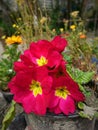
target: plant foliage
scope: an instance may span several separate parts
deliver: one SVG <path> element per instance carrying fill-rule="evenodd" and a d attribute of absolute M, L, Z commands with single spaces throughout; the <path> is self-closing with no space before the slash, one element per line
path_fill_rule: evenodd
<path fill-rule="evenodd" d="M 16 104 L 13 100 L 12 102 L 9 109 L 8 110 L 2 122 L 2 129 L 0 130 L 6 130 L 6 129 L 9 125 L 10 121 L 11 122 L 15 115 L 15 104 Z"/>
<path fill-rule="evenodd" d="M 10 46 L 6 46 L 5 49 L 4 54 L 3 52 L 2 57 L 0 61 L 0 88 L 3 90 L 7 90 L 7 84 L 10 80 L 15 74 L 14 70 L 13 69 L 13 63 L 18 60 L 20 53 L 17 49 L 17 45 L 14 45 Z"/>

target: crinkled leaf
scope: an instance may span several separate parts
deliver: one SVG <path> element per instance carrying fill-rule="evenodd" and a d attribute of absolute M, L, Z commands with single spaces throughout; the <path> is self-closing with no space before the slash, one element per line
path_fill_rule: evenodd
<path fill-rule="evenodd" d="M 85 95 L 87 97 L 91 95 L 91 92 L 86 90 L 83 85 L 79 84 L 78 84 L 80 89 Z"/>
<path fill-rule="evenodd" d="M 76 79 L 77 83 L 81 84 L 85 84 L 89 82 L 91 79 L 92 81 L 92 78 L 94 74 L 94 72 L 84 72 L 80 70 L 77 69 L 75 72 L 75 77 L 76 75 L 75 81 Z"/>
<path fill-rule="evenodd" d="M 88 72 L 90 71 L 84 72 L 83 71 L 76 68 L 74 68 L 68 65 L 67 68 L 68 73 L 69 73 L 74 80 L 79 84 L 85 84 L 89 82 L 91 79 L 92 81 L 93 75 L 94 77 L 94 72 L 90 72 L 92 71 Z"/>
<path fill-rule="evenodd" d="M 4 117 L 3 121 L 2 122 L 2 129 L 0 130 L 6 130 L 7 126 L 8 127 L 15 115 L 15 108 L 16 102 L 12 101 L 10 107 L 7 112 L 5 116 Z"/>
<path fill-rule="evenodd" d="M 84 87 L 85 86 L 83 86 L 80 84 L 78 84 L 80 89 L 84 94 L 87 93 Z"/>

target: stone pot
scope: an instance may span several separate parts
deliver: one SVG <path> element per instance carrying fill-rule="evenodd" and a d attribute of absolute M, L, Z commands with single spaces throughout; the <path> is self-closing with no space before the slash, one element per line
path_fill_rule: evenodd
<path fill-rule="evenodd" d="M 27 125 L 30 130 L 94 130 L 95 123 L 95 119 L 91 120 L 85 118 L 81 118 L 78 114 L 70 115 L 71 116 L 66 116 L 62 114 L 56 115 L 49 113 L 44 116 L 42 116 L 36 115 L 32 113 L 30 114 L 25 114 L 25 118 L 27 123 Z"/>
<path fill-rule="evenodd" d="M 13 98 L 13 94 L 9 92 L 3 91 L 2 92 L 3 96 L 8 104 L 9 103 L 11 102 Z"/>

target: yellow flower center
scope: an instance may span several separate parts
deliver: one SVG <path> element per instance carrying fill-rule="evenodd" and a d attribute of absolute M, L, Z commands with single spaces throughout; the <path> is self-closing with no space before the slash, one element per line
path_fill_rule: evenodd
<path fill-rule="evenodd" d="M 30 89 L 33 93 L 35 97 L 39 94 L 41 95 L 42 93 L 42 89 L 40 85 L 40 82 L 33 80 L 32 81 L 30 87 Z"/>
<path fill-rule="evenodd" d="M 48 62 L 48 61 L 45 57 L 41 56 L 40 59 L 37 59 L 37 64 L 40 66 L 46 65 Z"/>
<path fill-rule="evenodd" d="M 65 88 L 67 87 L 61 87 L 57 89 L 56 88 L 55 95 L 56 96 L 57 96 L 61 98 L 66 99 L 69 94 L 70 96 L 70 92 Z"/>

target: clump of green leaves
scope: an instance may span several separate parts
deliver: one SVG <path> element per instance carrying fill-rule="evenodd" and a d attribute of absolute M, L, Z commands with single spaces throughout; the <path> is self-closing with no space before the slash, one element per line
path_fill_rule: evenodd
<path fill-rule="evenodd" d="M 18 51 L 17 46 L 16 44 L 12 44 L 14 45 L 6 46 L 5 45 L 5 49 L 3 53 L 2 54 L 2 58 L 0 60 L 0 89 L 2 90 L 6 90 L 4 91 L 8 90 L 7 83 L 8 85 L 8 83 L 15 74 L 14 70 L 13 69 L 13 63 L 19 59 L 20 51 Z"/>

